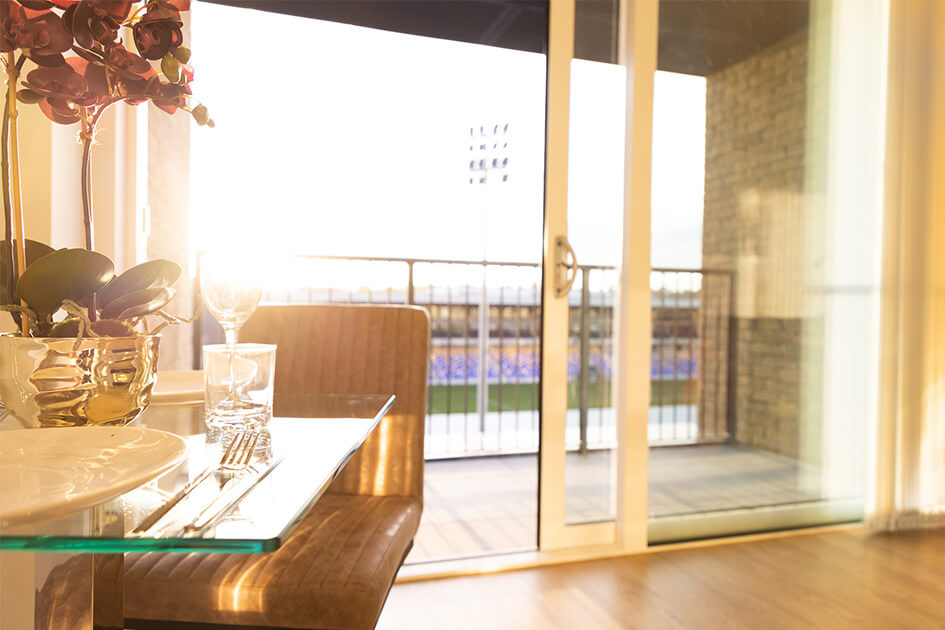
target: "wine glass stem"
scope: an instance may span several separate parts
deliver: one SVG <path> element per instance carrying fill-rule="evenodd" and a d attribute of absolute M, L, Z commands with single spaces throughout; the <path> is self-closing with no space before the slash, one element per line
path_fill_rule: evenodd
<path fill-rule="evenodd" d="M 223 325 L 226 345 L 231 349 L 231 353 L 235 351 L 240 325 L 236 324 Z"/>
<path fill-rule="evenodd" d="M 236 388 L 235 369 L 235 358 L 237 341 L 240 325 L 236 324 L 224 326 L 225 339 L 228 350 L 228 362 L 229 378 L 228 399 L 235 404 L 238 400 Z"/>

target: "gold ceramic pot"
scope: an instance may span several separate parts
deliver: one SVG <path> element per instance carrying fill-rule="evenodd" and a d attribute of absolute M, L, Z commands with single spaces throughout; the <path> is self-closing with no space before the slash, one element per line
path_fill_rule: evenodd
<path fill-rule="evenodd" d="M 75 338 L 34 338 L 0 335 L 0 397 L 6 410 L 25 427 L 100 425 L 124 425 L 134 420 L 149 404 L 157 370 L 159 336 L 113 337 L 84 338 L 75 350 Z"/>

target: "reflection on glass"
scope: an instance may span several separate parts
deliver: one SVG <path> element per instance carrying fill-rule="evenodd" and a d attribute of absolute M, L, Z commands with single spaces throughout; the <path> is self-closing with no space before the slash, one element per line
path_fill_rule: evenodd
<path fill-rule="evenodd" d="M 580 270 L 569 294 L 568 404 L 565 434 L 565 520 L 567 524 L 612 520 L 615 514 L 615 464 L 617 440 L 616 417 L 612 393 L 614 373 L 613 339 L 619 279 L 617 268 L 621 258 L 623 195 L 625 71 L 622 66 L 574 59 L 572 63 L 569 152 L 568 237 L 577 254 Z"/>
<path fill-rule="evenodd" d="M 699 45 L 700 27 L 681 28 L 688 18 L 676 9 L 661 13 L 661 32 L 692 32 L 691 40 L 673 42 L 672 51 L 660 55 L 660 68 L 685 74 L 658 73 L 655 85 L 653 156 L 653 296 L 653 355 L 649 474 L 650 539 L 679 538 L 855 518 L 863 491 L 866 426 L 872 410 L 871 364 L 874 359 L 876 210 L 879 190 L 866 183 L 881 181 L 882 143 L 876 108 L 855 103 L 883 102 L 881 68 L 868 66 L 861 42 L 874 41 L 865 29 L 881 27 L 868 2 L 843 7 L 827 2 L 764 3 L 706 4 L 730 29 L 710 53 Z M 707 515 L 667 534 L 674 517 Z M 696 177 L 684 178 L 695 161 L 702 162 Z M 680 195 L 680 189 L 700 189 L 702 194 Z M 699 268 L 688 272 L 678 269 L 693 265 L 693 252 Z M 688 246 L 694 233 L 700 234 L 698 247 Z M 762 506 L 768 511 L 733 512 Z"/>

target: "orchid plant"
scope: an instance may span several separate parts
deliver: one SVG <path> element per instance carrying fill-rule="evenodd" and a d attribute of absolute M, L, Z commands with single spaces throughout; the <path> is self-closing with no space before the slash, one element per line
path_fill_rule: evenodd
<path fill-rule="evenodd" d="M 94 250 L 92 199 L 90 189 L 91 153 L 98 121 L 109 106 L 122 101 L 133 106 L 149 101 L 169 115 L 181 110 L 188 111 L 199 125 L 214 126 L 205 106 L 193 100 L 191 85 L 194 73 L 190 63 L 191 50 L 184 46 L 181 13 L 189 10 L 191 0 L 0 0 L 0 45 L 7 82 L 2 132 L 2 174 L 5 233 L 0 248 L 0 309 L 11 312 L 25 336 L 125 336 L 149 331 L 147 315 L 158 315 L 166 324 L 187 321 L 162 311 L 175 295 L 172 285 L 181 273 L 177 264 L 167 260 L 152 260 L 116 275 L 112 261 Z M 79 125 L 78 139 L 82 146 L 81 186 L 85 249 L 55 249 L 24 237 L 17 139 L 17 103 L 37 106 L 54 124 Z M 134 46 L 125 45 L 129 34 Z M 63 310 L 67 317 L 54 319 Z"/>

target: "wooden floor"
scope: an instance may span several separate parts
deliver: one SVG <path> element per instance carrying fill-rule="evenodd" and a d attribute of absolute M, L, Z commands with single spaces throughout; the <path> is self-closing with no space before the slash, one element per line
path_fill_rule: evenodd
<path fill-rule="evenodd" d="M 421 525 L 407 563 L 535 548 L 537 533 L 537 455 L 524 455 L 427 461 L 424 476 L 424 506 Z M 711 444 L 696 446 L 650 448 L 649 460 L 648 515 L 652 518 L 704 513 L 747 507 L 797 503 L 819 499 L 817 472 L 781 455 L 741 445 Z M 614 452 L 593 451 L 583 455 L 574 451 L 567 454 L 565 508 L 568 522 L 588 522 L 613 519 Z"/>
<path fill-rule="evenodd" d="M 652 629 L 656 630 L 691 629 L 945 629 L 945 530 L 870 536 L 859 530 L 799 535 L 766 540 L 660 552 L 482 576 L 446 579 L 394 585 L 378 626 L 379 630 L 472 629 Z"/>

